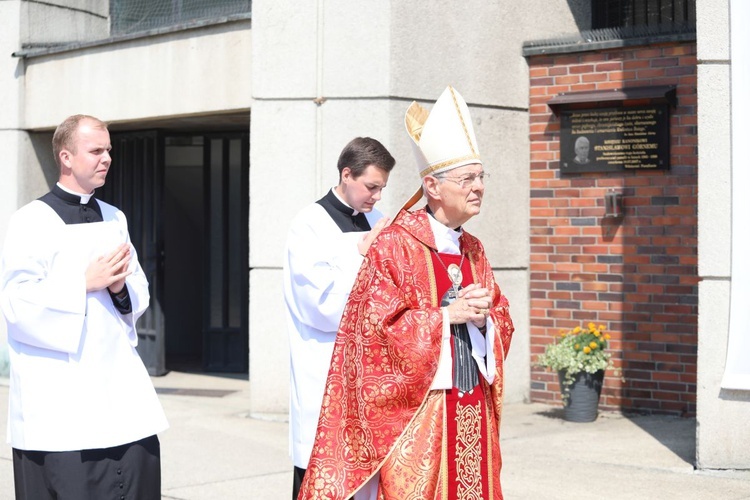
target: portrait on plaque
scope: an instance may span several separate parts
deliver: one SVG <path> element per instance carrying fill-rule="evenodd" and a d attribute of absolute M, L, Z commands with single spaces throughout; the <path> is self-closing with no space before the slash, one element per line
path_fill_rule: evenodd
<path fill-rule="evenodd" d="M 584 136 L 580 136 L 575 140 L 574 151 L 575 157 L 574 155 L 573 161 L 577 164 L 581 165 L 585 165 L 589 163 L 590 141 Z"/>
<path fill-rule="evenodd" d="M 560 173 L 603 172 L 612 172 L 630 169 L 669 169 L 669 113 L 667 104 L 655 104 L 650 106 L 606 108 L 568 109 L 560 111 Z"/>

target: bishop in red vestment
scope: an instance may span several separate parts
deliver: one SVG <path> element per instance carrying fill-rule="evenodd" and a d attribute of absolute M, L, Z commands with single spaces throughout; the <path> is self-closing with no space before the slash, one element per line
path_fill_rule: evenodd
<path fill-rule="evenodd" d="M 407 113 L 407 129 L 422 155 L 418 160 L 427 207 L 411 212 L 406 206 L 370 247 L 347 302 L 336 339 L 314 445 L 300 499 L 376 498 L 381 499 L 501 499 L 499 431 L 503 388 L 503 363 L 508 351 L 513 330 L 507 299 L 502 295 L 480 241 L 460 227 L 480 211 L 486 176 L 477 149 L 467 107 L 459 94 L 449 86 L 428 114 L 414 102 Z M 448 140 L 459 133 L 459 140 Z"/>

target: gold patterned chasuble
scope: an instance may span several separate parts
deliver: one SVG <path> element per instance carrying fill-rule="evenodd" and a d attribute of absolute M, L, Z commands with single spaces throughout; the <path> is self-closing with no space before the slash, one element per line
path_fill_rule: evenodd
<path fill-rule="evenodd" d="M 424 209 L 414 212 L 402 211 L 390 226 L 383 230 L 366 256 L 343 314 L 333 353 L 313 451 L 300 496 L 304 499 L 346 500 L 376 473 L 380 472 L 378 499 L 501 499 L 499 429 L 502 404 L 503 366 L 513 331 L 506 298 L 501 294 L 480 242 L 465 231 L 462 237 L 462 251 L 466 253 L 468 283 L 476 282 L 492 291 L 493 305 L 490 314 L 495 330 L 494 349 L 496 362 L 494 382 L 490 384 L 481 376 L 477 389 L 458 398 L 455 390 L 429 390 L 441 355 L 442 318 L 436 273 L 444 271 L 433 265 L 430 255 L 436 244 Z"/>

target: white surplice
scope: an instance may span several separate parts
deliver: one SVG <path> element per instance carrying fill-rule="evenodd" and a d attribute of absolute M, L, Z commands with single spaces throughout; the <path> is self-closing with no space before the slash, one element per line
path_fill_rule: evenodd
<path fill-rule="evenodd" d="M 323 207 L 316 202 L 304 208 L 294 219 L 288 234 L 284 270 L 284 294 L 289 335 L 291 368 L 290 393 L 290 453 L 295 466 L 306 470 L 312 449 L 333 347 L 342 313 L 363 258 L 359 253 L 357 245 L 365 233 L 361 232 L 342 232 Z M 383 216 L 380 212 L 375 210 L 365 215 L 371 227 Z"/>
<path fill-rule="evenodd" d="M 131 273 L 126 280 L 133 311 L 123 316 L 115 307 L 107 289 L 86 293 L 85 270 L 91 260 L 111 252 L 121 243 L 130 243 L 125 215 L 116 208 L 99 200 L 104 222 L 65 224 L 50 206 L 38 199 L 20 209 L 11 218 L 0 263 L 0 304 L 8 325 L 8 340 L 11 362 L 8 431 L 8 442 L 15 448 L 27 450 L 60 451 L 105 448 L 133 442 L 165 430 L 168 424 L 148 374 L 135 348 L 138 341 L 135 324 L 149 304 L 148 284 L 131 244 Z"/>

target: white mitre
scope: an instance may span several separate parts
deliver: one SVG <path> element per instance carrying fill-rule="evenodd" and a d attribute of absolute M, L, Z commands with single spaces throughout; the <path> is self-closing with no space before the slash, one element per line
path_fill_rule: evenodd
<path fill-rule="evenodd" d="M 468 164 L 482 164 L 469 110 L 462 96 L 449 85 L 437 100 L 431 111 L 427 111 L 415 101 L 407 109 L 405 117 L 406 130 L 411 138 L 420 178 L 430 175 L 437 175 Z M 422 197 L 422 186 L 418 190 L 402 208 L 407 210 Z"/>

